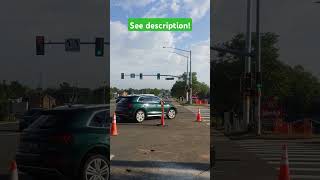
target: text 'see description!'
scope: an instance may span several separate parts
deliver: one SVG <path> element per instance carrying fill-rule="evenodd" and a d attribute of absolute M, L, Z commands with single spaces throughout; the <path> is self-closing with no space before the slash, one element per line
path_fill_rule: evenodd
<path fill-rule="evenodd" d="M 192 19 L 190 18 L 129 18 L 128 21 L 128 31 L 192 31 Z"/>

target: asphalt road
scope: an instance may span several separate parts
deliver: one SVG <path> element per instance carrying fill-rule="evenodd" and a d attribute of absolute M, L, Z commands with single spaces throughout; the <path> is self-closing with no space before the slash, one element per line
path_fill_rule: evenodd
<path fill-rule="evenodd" d="M 210 169 L 210 127 L 204 122 L 201 123 L 195 122 L 196 118 L 194 113 L 181 106 L 177 106 L 179 112 L 176 118 L 172 120 L 165 120 L 167 127 L 155 126 L 160 123 L 160 119 L 145 120 L 142 124 L 130 123 L 117 123 L 119 136 L 111 136 L 111 154 L 115 156 L 111 161 L 111 180 L 134 179 L 144 179 L 167 180 L 173 179 L 177 180 L 200 179 L 210 179 Z"/>
<path fill-rule="evenodd" d="M 194 112 L 188 110 L 184 107 L 178 105 L 178 116 L 173 120 L 166 120 L 166 127 L 155 126 L 160 123 L 160 119 L 155 119 L 147 120 L 141 124 L 129 123 L 124 124 L 118 123 L 118 136 L 111 137 L 111 152 L 112 156 L 111 165 L 112 180 L 139 179 L 181 179 L 185 180 L 192 179 L 209 179 L 210 174 L 209 170 L 210 166 L 210 138 L 209 134 L 210 128 L 206 121 L 201 123 L 195 122 L 196 118 Z M 15 157 L 15 152 L 19 142 L 18 123 L 2 123 L 0 126 L 0 142 L 3 148 L 0 148 L 0 180 L 4 180 L 9 179 L 9 167 L 10 163 Z M 19 180 L 32 180 L 32 178 L 22 173 L 19 176 Z M 111 107 L 111 113 L 115 107 L 113 103 Z"/>
<path fill-rule="evenodd" d="M 19 133 L 17 132 L 18 128 L 18 123 L 0 123 L 0 141 L 1 145 L 0 152 L 0 179 L 8 179 L 6 175 L 10 172 L 9 171 L 10 162 L 14 159 L 16 150 L 19 140 Z"/>
<path fill-rule="evenodd" d="M 226 180 L 235 179 L 258 180 L 256 179 L 262 180 L 266 180 L 277 179 L 277 173 L 275 169 L 269 164 L 262 160 L 258 158 L 252 153 L 247 151 L 240 147 L 237 141 L 233 141 L 226 137 L 220 132 L 215 130 L 212 128 L 211 136 L 212 138 L 212 142 L 215 147 L 216 151 L 216 160 L 214 170 L 214 180 Z"/>

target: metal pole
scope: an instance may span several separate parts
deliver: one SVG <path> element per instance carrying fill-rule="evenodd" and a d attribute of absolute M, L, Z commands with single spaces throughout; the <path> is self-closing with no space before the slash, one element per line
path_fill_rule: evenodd
<path fill-rule="evenodd" d="M 189 69 L 188 71 L 189 67 L 189 57 L 187 57 L 187 70 L 186 74 L 187 72 L 186 77 L 186 86 L 188 86 L 189 80 L 188 82 L 189 75 L 189 71 L 188 73 Z M 189 97 L 188 88 L 186 91 L 186 101 L 188 102 L 189 101 Z"/>
<path fill-rule="evenodd" d="M 191 105 L 192 103 L 192 69 L 191 68 L 192 64 L 191 61 L 192 63 L 191 58 L 191 50 L 189 51 L 190 55 L 190 78 L 189 76 L 190 80 L 190 83 L 189 81 L 190 87 L 190 95 L 189 93 L 190 98 L 189 101 Z"/>
<path fill-rule="evenodd" d="M 261 46 L 260 27 L 260 0 L 257 0 L 256 15 L 256 34 L 257 50 L 256 48 L 257 66 L 256 84 L 257 92 L 256 107 L 257 115 L 256 113 L 257 123 L 257 135 L 261 135 L 261 87 L 262 83 L 261 70 Z"/>
<path fill-rule="evenodd" d="M 252 4 L 251 0 L 247 0 L 247 23 L 246 42 L 246 47 L 247 53 L 251 53 L 251 4 Z M 247 129 L 250 122 L 250 94 L 247 92 L 244 96 L 244 111 L 243 116 L 244 124 L 244 128 Z M 251 57 L 249 56 L 246 57 L 245 66 L 245 74 L 247 75 L 251 74 Z"/>
<path fill-rule="evenodd" d="M 103 99 L 104 97 L 103 103 L 106 104 L 106 82 L 104 80 L 103 87 L 104 89 L 103 94 L 104 92 Z"/>

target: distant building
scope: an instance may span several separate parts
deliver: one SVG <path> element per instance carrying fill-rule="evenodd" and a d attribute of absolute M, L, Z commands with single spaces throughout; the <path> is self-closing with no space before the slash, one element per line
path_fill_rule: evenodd
<path fill-rule="evenodd" d="M 124 91 L 121 93 L 121 96 L 128 96 L 128 92 Z"/>
<path fill-rule="evenodd" d="M 43 95 L 35 94 L 37 95 L 33 95 L 29 97 L 29 108 L 38 108 L 51 109 L 56 106 L 56 99 L 49 95 Z"/>

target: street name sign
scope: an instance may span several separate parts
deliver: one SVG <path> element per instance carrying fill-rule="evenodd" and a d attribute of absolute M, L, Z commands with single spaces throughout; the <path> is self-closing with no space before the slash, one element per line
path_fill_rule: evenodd
<path fill-rule="evenodd" d="M 66 39 L 65 42 L 65 49 L 66 51 L 79 52 L 80 50 L 80 39 Z"/>

